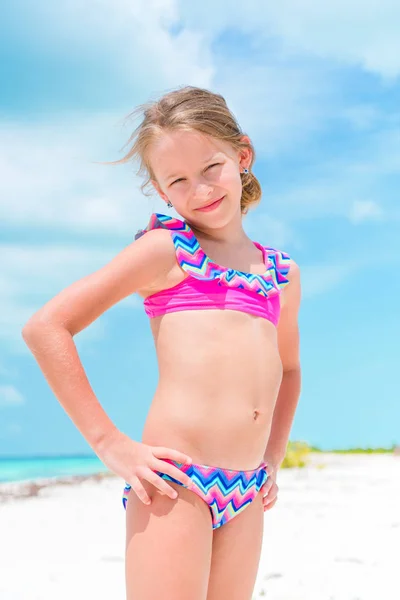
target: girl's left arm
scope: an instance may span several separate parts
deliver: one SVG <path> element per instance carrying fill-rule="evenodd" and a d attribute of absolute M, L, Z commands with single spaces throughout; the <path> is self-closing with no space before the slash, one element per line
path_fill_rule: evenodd
<path fill-rule="evenodd" d="M 270 434 L 264 456 L 265 462 L 277 471 L 285 458 L 287 446 L 292 425 L 300 394 L 301 384 L 300 351 L 298 317 L 301 297 L 300 270 L 297 264 L 291 260 L 288 278 L 290 282 L 282 289 L 281 300 L 281 312 L 277 328 L 279 352 L 283 368 L 283 374 L 279 392 L 274 411 Z"/>

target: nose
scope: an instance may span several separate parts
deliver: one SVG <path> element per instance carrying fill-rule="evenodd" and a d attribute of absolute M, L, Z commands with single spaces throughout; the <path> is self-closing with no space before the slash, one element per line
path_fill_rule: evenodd
<path fill-rule="evenodd" d="M 195 198 L 201 201 L 202 200 L 207 200 L 211 198 L 214 192 L 214 186 L 211 185 L 207 183 L 202 182 L 198 182 L 194 189 L 194 194 Z"/>

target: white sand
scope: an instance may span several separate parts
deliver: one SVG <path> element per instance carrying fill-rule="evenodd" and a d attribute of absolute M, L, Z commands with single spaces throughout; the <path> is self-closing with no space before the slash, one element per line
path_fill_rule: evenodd
<path fill-rule="evenodd" d="M 265 514 L 264 542 L 254 597 L 277 600 L 400 600 L 400 457 L 391 455 L 336 455 L 314 454 L 307 468 L 281 470 L 278 475 L 279 499 L 276 505 Z M 38 497 L 8 500 L 0 503 L 0 600 L 71 600 L 87 598 L 125 600 L 124 575 L 125 514 L 121 499 L 123 484 L 118 478 L 111 477 L 100 481 L 87 481 L 71 485 L 55 485 L 41 489 Z M 0 485 L 0 493 L 19 487 L 15 484 Z"/>

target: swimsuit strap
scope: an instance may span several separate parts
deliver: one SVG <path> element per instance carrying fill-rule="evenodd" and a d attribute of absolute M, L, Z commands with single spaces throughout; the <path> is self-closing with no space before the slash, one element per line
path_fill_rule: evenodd
<path fill-rule="evenodd" d="M 276 284 L 282 288 L 289 283 L 287 276 L 289 272 L 291 259 L 289 255 L 285 251 L 278 250 L 268 246 L 264 246 L 270 260 L 272 261 L 274 266 L 273 271 L 276 277 Z"/>
<path fill-rule="evenodd" d="M 187 223 L 179 219 L 160 213 L 155 213 L 151 215 L 149 223 L 145 230 L 139 230 L 135 237 L 136 240 L 149 230 L 162 228 L 170 230 L 175 248 L 177 260 L 182 269 L 190 275 L 198 279 L 209 280 L 218 280 L 219 284 L 223 284 L 229 287 L 240 288 L 252 291 L 267 297 L 272 297 L 280 293 L 281 289 L 290 282 L 286 277 L 290 267 L 290 258 L 287 253 L 253 242 L 262 252 L 267 271 L 262 275 L 248 273 L 229 268 L 223 267 L 215 263 L 205 254 L 193 232 Z"/>

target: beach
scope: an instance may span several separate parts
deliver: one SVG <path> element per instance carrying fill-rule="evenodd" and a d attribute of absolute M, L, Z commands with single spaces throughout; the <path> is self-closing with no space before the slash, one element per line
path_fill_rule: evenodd
<path fill-rule="evenodd" d="M 265 513 L 263 546 L 253 599 L 281 600 L 398 600 L 400 593 L 398 577 L 400 538 L 400 457 L 392 454 L 348 454 L 312 453 L 305 468 L 281 469 L 278 474 L 279 498 L 275 506 Z M 0 485 L 0 600 L 68 600 L 72 598 L 125 599 L 124 570 L 125 514 L 121 500 L 124 481 L 112 475 L 101 474 L 28 483 L 4 483 Z"/>

